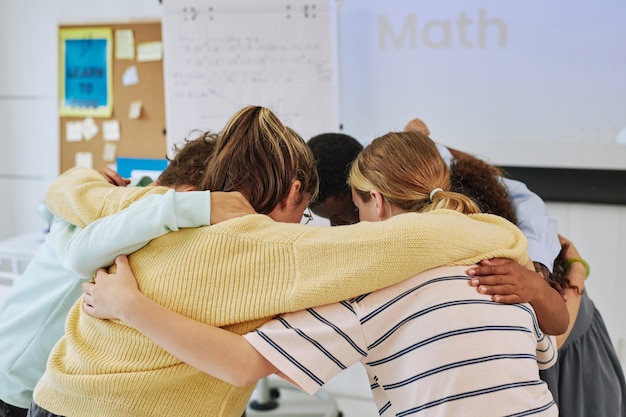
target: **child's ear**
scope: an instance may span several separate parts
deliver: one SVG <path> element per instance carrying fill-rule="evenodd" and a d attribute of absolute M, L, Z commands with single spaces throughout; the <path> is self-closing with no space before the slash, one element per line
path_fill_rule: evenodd
<path fill-rule="evenodd" d="M 390 213 L 389 214 L 389 209 L 385 203 L 385 201 L 381 193 L 376 190 L 370 191 L 370 196 L 374 199 L 376 212 L 379 219 L 384 220 L 388 218 Z"/>
<path fill-rule="evenodd" d="M 299 206 L 302 201 L 302 196 L 300 192 L 301 186 L 301 182 L 298 180 L 294 180 L 291 184 L 288 194 L 284 199 L 279 202 L 277 208 L 283 211 L 289 210 L 295 206 Z"/>
<path fill-rule="evenodd" d="M 302 185 L 299 180 L 294 180 L 291 184 L 288 196 L 286 200 L 288 201 L 290 205 L 295 206 L 299 206 L 302 202 L 303 197 L 301 193 L 301 189 Z"/>

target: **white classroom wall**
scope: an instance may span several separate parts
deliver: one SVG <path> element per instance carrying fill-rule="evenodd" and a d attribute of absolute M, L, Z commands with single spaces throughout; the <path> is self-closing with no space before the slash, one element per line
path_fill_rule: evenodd
<path fill-rule="evenodd" d="M 0 0 L 0 196 L 0 240 L 21 234 L 40 231 L 45 228 L 45 223 L 38 213 L 37 207 L 42 200 L 47 187 L 59 173 L 59 146 L 57 112 L 56 108 L 58 76 L 57 57 L 57 31 L 59 23 L 78 23 L 111 22 L 160 18 L 161 6 L 158 0 L 113 0 L 103 1 L 81 0 Z M 557 218 L 562 233 L 575 242 L 580 252 L 590 262 L 592 273 L 587 285 L 591 296 L 603 315 L 622 361 L 626 362 L 626 305 L 621 298 L 626 292 L 626 281 L 620 273 L 626 269 L 626 260 L 622 254 L 626 253 L 626 207 L 606 205 L 547 203 L 551 214 Z M 357 396 L 367 396 L 368 386 L 362 379 L 362 370 L 356 369 L 333 381 L 328 388 L 332 391 Z M 531 152 L 518 158 L 532 160 L 534 156 Z"/>

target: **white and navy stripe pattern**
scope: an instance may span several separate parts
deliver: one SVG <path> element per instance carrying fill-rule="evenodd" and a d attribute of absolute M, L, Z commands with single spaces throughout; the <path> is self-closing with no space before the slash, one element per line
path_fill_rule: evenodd
<path fill-rule="evenodd" d="M 381 416 L 557 416 L 558 412 L 546 384 L 539 379 L 539 370 L 552 366 L 557 358 L 553 338 L 542 335 L 532 308 L 528 305 L 504 305 L 493 302 L 470 286 L 464 272 L 468 267 L 444 267 L 431 270 L 393 286 L 343 302 L 283 315 L 245 337 L 282 372 L 311 394 L 337 373 L 357 362 L 361 362 L 367 370 L 373 394 Z"/>

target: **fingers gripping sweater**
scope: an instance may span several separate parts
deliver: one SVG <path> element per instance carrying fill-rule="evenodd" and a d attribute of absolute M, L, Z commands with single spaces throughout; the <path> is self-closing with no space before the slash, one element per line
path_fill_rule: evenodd
<path fill-rule="evenodd" d="M 423 214 L 403 214 L 385 221 L 330 228 L 278 223 L 263 215 L 251 215 L 207 227 L 177 231 L 157 239 L 128 257 L 142 292 L 159 303 L 188 317 L 242 334 L 250 331 L 277 314 L 339 301 L 384 287 L 436 266 L 445 265 L 469 265 L 485 258 L 510 257 L 523 264 L 527 261 L 526 240 L 515 226 L 498 217 L 483 214 L 468 216 L 447 210 Z M 138 332 L 120 322 L 98 320 L 87 316 L 78 302 L 69 314 L 64 336 L 51 354 L 46 372 L 35 390 L 35 403 L 54 413 L 66 416 L 186 416 L 190 415 L 241 416 L 254 386 L 238 388 L 197 371 L 168 354 Z M 100 188 L 110 197 L 109 186 L 94 179 L 91 191 L 83 196 L 71 196 L 86 218 L 102 211 L 102 201 L 94 190 Z M 81 175 L 65 195 L 83 191 L 86 180 Z M 60 207 L 51 202 L 52 211 Z M 47 198 L 54 194 L 54 184 Z M 72 213 L 57 212 L 64 217 Z"/>

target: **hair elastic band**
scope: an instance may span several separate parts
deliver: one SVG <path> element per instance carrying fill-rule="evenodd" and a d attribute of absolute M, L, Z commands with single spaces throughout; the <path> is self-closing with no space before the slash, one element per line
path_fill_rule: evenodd
<path fill-rule="evenodd" d="M 434 195 L 438 192 L 440 192 L 444 191 L 444 190 L 438 187 L 436 188 L 435 188 L 430 192 L 429 199 L 431 203 L 433 200 Z"/>
<path fill-rule="evenodd" d="M 582 264 L 585 268 L 586 273 L 585 278 L 586 279 L 589 277 L 590 273 L 590 266 L 588 262 L 581 258 L 571 258 L 567 260 L 566 260 L 564 264 L 564 269 L 568 269 L 571 265 L 573 263 L 577 262 Z"/>

